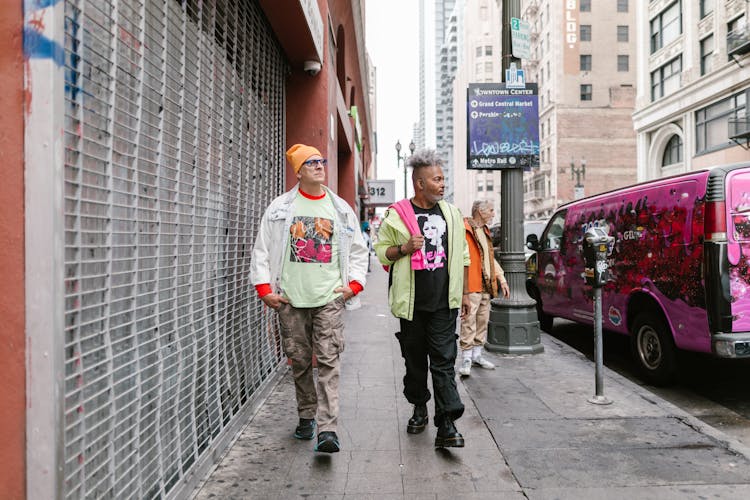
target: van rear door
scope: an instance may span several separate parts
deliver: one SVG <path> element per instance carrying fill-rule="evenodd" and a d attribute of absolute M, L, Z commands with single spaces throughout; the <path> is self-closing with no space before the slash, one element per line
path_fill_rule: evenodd
<path fill-rule="evenodd" d="M 731 300 L 732 332 L 750 332 L 750 273 L 748 267 L 750 260 L 750 168 L 739 168 L 728 172 L 726 178 L 727 212 L 727 255 L 729 263 L 729 279 Z"/>

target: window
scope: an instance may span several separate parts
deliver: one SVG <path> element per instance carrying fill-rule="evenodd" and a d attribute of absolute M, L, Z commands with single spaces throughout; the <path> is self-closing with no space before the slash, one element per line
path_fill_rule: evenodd
<path fill-rule="evenodd" d="M 618 55 L 617 58 L 617 64 L 618 72 L 628 72 L 629 70 L 629 55 Z"/>
<path fill-rule="evenodd" d="M 592 56 L 590 55 L 580 55 L 580 71 L 591 71 L 592 67 Z"/>
<path fill-rule="evenodd" d="M 628 42 L 629 40 L 629 26 L 625 25 L 618 25 L 617 28 L 617 41 L 620 42 Z"/>
<path fill-rule="evenodd" d="M 710 35 L 700 41 L 700 59 L 701 75 L 707 74 L 712 68 L 712 64 L 714 48 L 714 39 L 713 35 Z"/>
<path fill-rule="evenodd" d="M 562 211 L 557 214 L 549 224 L 542 236 L 541 241 L 541 246 L 542 250 L 556 250 L 560 249 L 565 226 L 565 219 L 566 211 Z"/>
<path fill-rule="evenodd" d="M 583 41 L 591 41 L 591 25 L 580 25 L 580 40 Z"/>
<path fill-rule="evenodd" d="M 714 6 L 715 0 L 699 0 L 700 14 L 700 18 L 703 18 L 709 14 L 714 11 Z"/>
<path fill-rule="evenodd" d="M 591 10 L 591 0 L 580 0 L 580 11 L 583 12 L 590 12 Z"/>
<path fill-rule="evenodd" d="M 491 62 L 485 62 L 485 68 L 484 68 L 486 73 L 492 73 L 493 71 L 493 63 Z"/>
<path fill-rule="evenodd" d="M 676 58 L 668 62 L 664 65 L 651 73 L 651 93 L 652 101 L 670 94 L 679 88 L 681 81 L 680 76 L 682 69 L 682 58 L 681 55 Z"/>
<path fill-rule="evenodd" d="M 666 146 L 662 159 L 662 167 L 680 163 L 683 161 L 683 145 L 682 138 L 676 134 L 671 137 Z"/>
<path fill-rule="evenodd" d="M 695 116 L 696 122 L 696 154 L 723 148 L 734 144 L 728 137 L 728 120 L 745 115 L 747 105 L 745 91 L 706 107 L 697 111 Z"/>
<path fill-rule="evenodd" d="M 491 192 L 494 191 L 494 180 L 492 179 L 487 179 L 486 184 L 486 190 L 487 192 Z"/>
<path fill-rule="evenodd" d="M 668 7 L 653 19 L 650 24 L 651 52 L 652 54 L 674 40 L 682 33 L 681 28 L 681 0 L 679 0 Z"/>
<path fill-rule="evenodd" d="M 628 0 L 617 0 L 617 12 L 628 12 Z"/>
<path fill-rule="evenodd" d="M 477 182 L 477 192 L 483 192 L 484 190 L 484 181 L 480 180 L 478 181 Z"/>
<path fill-rule="evenodd" d="M 481 73 L 483 68 L 483 63 L 479 62 L 475 64 L 475 70 L 477 74 Z"/>
<path fill-rule="evenodd" d="M 580 85 L 580 100 L 583 101 L 591 101 L 592 99 L 592 85 L 590 84 L 584 84 Z"/>
<path fill-rule="evenodd" d="M 729 33 L 740 30 L 744 29 L 746 24 L 744 15 L 735 19 L 728 23 L 727 28 L 727 32 Z"/>
<path fill-rule="evenodd" d="M 483 47 L 479 46 L 477 47 L 476 48 L 476 57 L 481 57 L 482 55 L 482 48 Z"/>
<path fill-rule="evenodd" d="M 485 56 L 491 56 L 493 52 L 493 48 L 490 44 L 490 46 L 485 46 Z"/>

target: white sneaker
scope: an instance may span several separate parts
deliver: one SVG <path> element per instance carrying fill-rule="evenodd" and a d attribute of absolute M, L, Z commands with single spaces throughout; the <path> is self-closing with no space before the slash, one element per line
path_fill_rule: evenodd
<path fill-rule="evenodd" d="M 473 364 L 481 367 L 485 369 L 495 369 L 495 365 L 491 362 L 490 361 L 483 358 L 483 356 L 478 356 L 480 357 L 475 358 L 472 360 Z"/>
<path fill-rule="evenodd" d="M 472 361 L 470 358 L 463 358 L 462 361 L 461 365 L 458 371 L 461 376 L 470 376 Z"/>

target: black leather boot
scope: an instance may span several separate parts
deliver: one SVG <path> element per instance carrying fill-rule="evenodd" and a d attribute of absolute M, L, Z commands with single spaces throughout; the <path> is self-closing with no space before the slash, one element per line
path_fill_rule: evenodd
<path fill-rule="evenodd" d="M 407 433 L 413 434 L 417 434 L 423 432 L 426 427 L 428 423 L 428 414 L 426 405 L 415 405 L 412 417 L 409 420 L 407 426 Z"/>
<path fill-rule="evenodd" d="M 457 430 L 452 420 L 445 417 L 438 427 L 435 443 L 435 448 L 458 447 L 464 447 L 464 438 Z"/>

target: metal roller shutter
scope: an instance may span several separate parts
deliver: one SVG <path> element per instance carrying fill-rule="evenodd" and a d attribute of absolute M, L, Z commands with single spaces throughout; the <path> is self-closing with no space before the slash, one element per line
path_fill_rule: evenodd
<path fill-rule="evenodd" d="M 65 498 L 159 498 L 173 490 L 275 371 L 281 360 L 276 320 L 257 299 L 248 277 L 252 246 L 263 209 L 283 189 L 284 111 L 284 58 L 259 7 L 253 1 L 149 0 L 65 0 L 65 37 L 64 296 L 65 306 L 64 357 L 63 476 Z"/>

